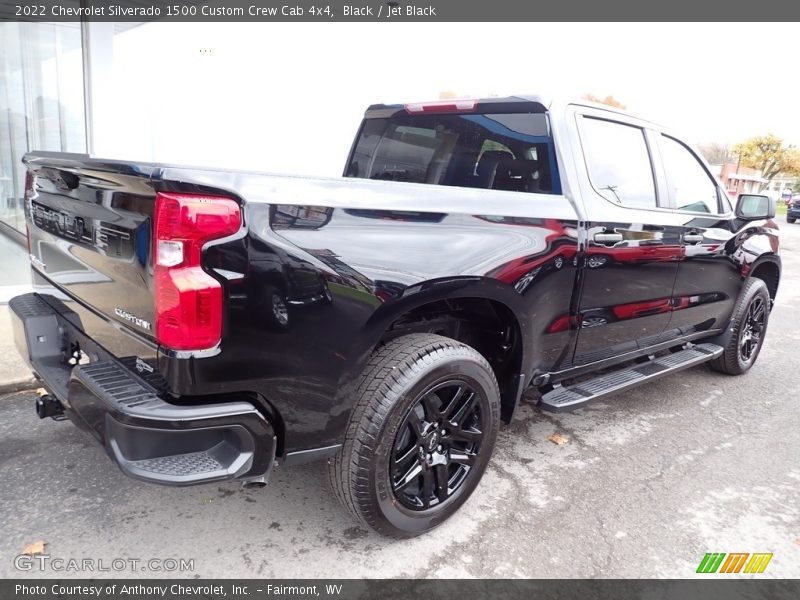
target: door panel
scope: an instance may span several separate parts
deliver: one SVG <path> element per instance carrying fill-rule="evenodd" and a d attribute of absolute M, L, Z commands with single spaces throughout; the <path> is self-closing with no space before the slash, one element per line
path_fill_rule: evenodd
<path fill-rule="evenodd" d="M 673 292 L 673 311 L 669 328 L 679 328 L 684 334 L 724 327 L 729 318 L 742 285 L 741 269 L 731 255 L 734 226 L 729 204 L 718 184 L 698 155 L 676 138 L 659 133 L 655 138 L 663 168 L 670 204 L 676 209 L 675 216 L 683 249 Z"/>
<path fill-rule="evenodd" d="M 675 308 L 670 323 L 670 327 L 679 328 L 685 334 L 724 327 L 731 314 L 742 284 L 742 279 L 739 266 L 726 251 L 733 234 L 730 228 L 730 221 L 703 217 L 699 218 L 683 215 L 684 223 L 681 228 L 684 251 L 679 267 L 673 292 Z"/>
<path fill-rule="evenodd" d="M 581 188 L 588 220 L 584 252 L 582 258 L 582 285 L 577 324 L 579 331 L 573 361 L 575 366 L 586 364 L 660 342 L 670 320 L 672 290 L 683 248 L 673 214 L 663 208 L 665 190 L 660 187 L 662 178 L 657 176 L 659 163 L 653 159 L 649 145 L 649 134 L 641 124 L 603 111 L 593 111 L 577 116 L 586 178 Z"/>
<path fill-rule="evenodd" d="M 599 360 L 620 352 L 650 345 L 665 331 L 670 320 L 672 290 L 682 249 L 676 228 L 664 223 L 670 215 L 654 211 L 649 223 L 631 223 L 609 222 L 591 223 L 588 232 L 579 320 L 580 328 L 574 361 L 578 365 Z M 595 240 L 620 238 L 620 242 L 604 243 Z"/>

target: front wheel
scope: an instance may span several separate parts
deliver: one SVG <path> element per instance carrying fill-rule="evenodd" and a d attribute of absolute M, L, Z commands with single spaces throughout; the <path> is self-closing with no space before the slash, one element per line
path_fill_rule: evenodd
<path fill-rule="evenodd" d="M 412 334 L 392 340 L 373 354 L 358 385 L 356 405 L 353 410 L 342 451 L 329 461 L 329 476 L 334 491 L 345 507 L 362 522 L 384 535 L 401 538 L 417 536 L 439 525 L 455 513 L 476 488 L 484 472 L 496 440 L 499 419 L 500 395 L 493 371 L 484 358 L 472 348 L 451 339 L 432 334 Z"/>
<path fill-rule="evenodd" d="M 754 278 L 747 281 L 742 291 L 732 316 L 731 327 L 732 334 L 721 356 L 709 363 L 710 367 L 714 370 L 733 375 L 743 374 L 753 366 L 761 350 L 766 333 L 769 317 L 771 300 L 765 282 L 760 279 Z"/>
<path fill-rule="evenodd" d="M 787 215 L 787 221 L 790 225 L 791 224 L 795 223 L 796 219 L 792 217 L 788 217 Z"/>

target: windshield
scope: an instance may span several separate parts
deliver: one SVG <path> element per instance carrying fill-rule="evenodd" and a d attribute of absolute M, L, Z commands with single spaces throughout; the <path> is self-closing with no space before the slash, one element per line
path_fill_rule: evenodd
<path fill-rule="evenodd" d="M 400 113 L 389 118 L 370 118 L 365 120 L 345 173 L 349 177 L 540 193 L 560 193 L 551 138 L 548 133 L 547 116 L 541 113 L 412 115 Z"/>

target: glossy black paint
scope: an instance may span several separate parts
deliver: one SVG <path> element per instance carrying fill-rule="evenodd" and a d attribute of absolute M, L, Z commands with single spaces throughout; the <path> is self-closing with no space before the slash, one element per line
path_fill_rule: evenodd
<path fill-rule="evenodd" d="M 167 400 L 177 404 L 205 404 L 235 397 L 246 398 L 263 412 L 278 434 L 278 456 L 340 444 L 354 400 L 353 386 L 371 352 L 382 340 L 409 330 L 439 331 L 487 346 L 504 392 L 515 403 L 521 374 L 524 382 L 561 379 L 687 340 L 723 332 L 742 282 L 766 264 L 779 271 L 776 226 L 772 220 L 744 222 L 732 217 L 703 219 L 669 210 L 632 211 L 604 205 L 573 170 L 569 135 L 564 134 L 556 145 L 564 196 L 348 179 L 310 179 L 99 160 L 67 155 L 30 154 L 25 161 L 36 178 L 28 218 L 36 281 L 42 291 L 56 292 L 79 319 L 82 330 L 115 357 L 136 356 L 148 362 L 165 381 Z M 244 226 L 238 234 L 209 244 L 204 251 L 204 267 L 225 289 L 224 329 L 220 347 L 203 352 L 178 354 L 157 346 L 151 331 L 117 315 L 115 308 L 153 322 L 151 232 L 153 198 L 158 191 L 215 194 L 234 198 L 243 206 Z M 593 234 L 617 230 L 626 236 L 621 244 L 594 243 Z M 279 325 L 271 314 L 276 293 L 285 302 L 289 317 Z M 688 247 L 682 240 L 687 231 L 702 233 L 702 243 Z"/>

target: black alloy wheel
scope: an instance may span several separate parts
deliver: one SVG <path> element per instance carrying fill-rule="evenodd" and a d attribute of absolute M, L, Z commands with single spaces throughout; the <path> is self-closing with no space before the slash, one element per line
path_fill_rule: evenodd
<path fill-rule="evenodd" d="M 763 297 L 755 296 L 748 306 L 746 314 L 739 333 L 739 351 L 742 362 L 749 363 L 755 356 L 760 348 L 762 341 L 762 334 L 765 330 L 766 325 L 767 307 Z"/>
<path fill-rule="evenodd" d="M 483 438 L 481 409 L 478 394 L 467 382 L 456 380 L 450 380 L 438 384 L 423 392 L 411 406 L 396 437 L 390 466 L 393 493 L 400 503 L 410 510 L 425 510 L 446 502 L 465 484 L 481 450 Z"/>

